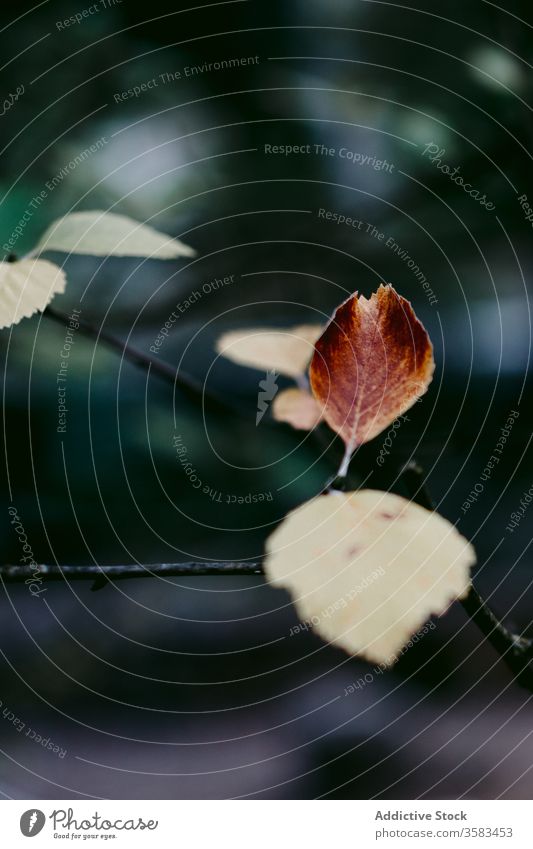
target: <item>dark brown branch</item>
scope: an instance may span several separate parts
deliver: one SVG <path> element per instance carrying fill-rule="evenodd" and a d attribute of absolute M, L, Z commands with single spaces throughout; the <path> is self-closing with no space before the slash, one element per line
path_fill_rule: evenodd
<path fill-rule="evenodd" d="M 511 632 L 488 605 L 473 586 L 471 585 L 468 595 L 460 601 L 467 614 L 487 638 L 495 650 L 499 653 L 510 670 L 519 682 L 533 692 L 533 640 L 525 638 Z M 423 470 L 413 461 L 401 470 L 401 477 L 412 500 L 429 510 L 433 510 L 434 506 L 425 483 Z"/>
<path fill-rule="evenodd" d="M 79 331 L 91 339 L 101 340 L 109 347 L 116 351 L 129 362 L 157 375 L 178 388 L 188 397 L 197 402 L 203 399 L 206 406 L 215 411 L 231 412 L 235 413 L 235 408 L 231 406 L 219 396 L 207 391 L 201 383 L 182 371 L 175 368 L 169 363 L 151 356 L 126 342 L 121 338 L 78 316 Z M 53 307 L 48 305 L 43 314 L 64 326 L 68 326 L 69 316 Z"/>
<path fill-rule="evenodd" d="M 508 630 L 472 585 L 466 598 L 461 602 L 465 611 L 485 635 L 496 651 L 501 655 L 508 667 L 519 682 L 533 692 L 533 641 L 515 634 Z"/>
<path fill-rule="evenodd" d="M 117 580 L 125 579 L 159 577 L 232 576 L 257 576 L 263 574 L 263 568 L 260 562 L 197 562 L 119 565 L 82 565 L 78 566 L 68 565 L 61 566 L 40 564 L 28 565 L 8 565 L 0 566 L 0 580 L 4 583 L 29 583 L 68 580 L 93 580 L 93 590 L 99 589 Z"/>

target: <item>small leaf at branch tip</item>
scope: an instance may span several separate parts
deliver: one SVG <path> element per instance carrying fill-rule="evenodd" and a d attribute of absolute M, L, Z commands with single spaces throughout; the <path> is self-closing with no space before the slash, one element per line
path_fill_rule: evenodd
<path fill-rule="evenodd" d="M 476 562 L 474 549 L 449 521 L 438 514 L 394 494 L 371 490 L 361 490 L 356 492 L 321 495 L 292 511 L 268 539 L 266 545 L 265 573 L 270 583 L 288 589 L 301 620 L 311 624 L 323 639 L 342 648 L 351 655 L 360 655 L 371 661 L 390 666 L 413 635 L 420 633 L 432 614 L 441 616 L 453 601 L 467 595 L 470 585 L 470 567 Z"/>
<path fill-rule="evenodd" d="M 289 388 L 278 393 L 272 405 L 272 415 L 275 420 L 289 424 L 296 429 L 303 430 L 311 430 L 318 425 L 322 418 L 322 410 L 313 396 L 307 390 L 299 388 Z"/>
<path fill-rule="evenodd" d="M 0 262 L 0 329 L 17 324 L 24 318 L 28 318 L 37 312 L 42 312 L 57 293 L 64 293 L 66 284 L 66 277 L 62 269 L 53 263 L 43 260 L 31 259 L 14 262 Z"/>
<path fill-rule="evenodd" d="M 216 344 L 217 353 L 238 364 L 264 371 L 274 370 L 283 375 L 295 378 L 302 376 L 314 352 L 314 344 L 323 331 L 323 325 L 300 325 L 290 328 L 250 328 L 227 332 L 220 337 Z"/>
<path fill-rule="evenodd" d="M 170 259 L 182 256 L 191 257 L 195 255 L 196 251 L 178 240 L 159 232 L 150 226 L 142 224 L 126 216 L 102 211 L 71 213 L 53 222 L 40 239 L 35 252 L 51 251 L 100 256 L 124 256 Z"/>
<path fill-rule="evenodd" d="M 309 372 L 312 392 L 324 408 L 324 419 L 343 439 L 349 451 L 374 438 L 414 404 L 427 390 L 434 371 L 433 348 L 427 332 L 415 314 L 410 303 L 398 294 L 391 285 L 382 286 L 368 299 L 356 293 L 340 305 L 316 345 Z"/>

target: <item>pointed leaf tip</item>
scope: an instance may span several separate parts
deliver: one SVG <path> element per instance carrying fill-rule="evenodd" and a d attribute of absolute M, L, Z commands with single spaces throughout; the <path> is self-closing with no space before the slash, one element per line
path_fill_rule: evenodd
<path fill-rule="evenodd" d="M 194 249 L 171 237 L 161 233 L 150 226 L 142 224 L 127 216 L 101 211 L 71 213 L 53 222 L 43 235 L 36 248 L 37 252 L 51 251 L 100 256 L 125 256 L 170 259 L 182 256 L 190 257 L 196 255 Z"/>
<path fill-rule="evenodd" d="M 426 392 L 434 371 L 433 348 L 426 330 L 416 316 L 410 303 L 398 294 L 391 285 L 382 286 L 368 299 L 356 293 L 338 307 L 332 319 L 316 343 L 309 374 L 312 392 L 324 409 L 324 419 L 343 439 L 349 451 L 375 437 L 415 403 L 418 398 Z"/>

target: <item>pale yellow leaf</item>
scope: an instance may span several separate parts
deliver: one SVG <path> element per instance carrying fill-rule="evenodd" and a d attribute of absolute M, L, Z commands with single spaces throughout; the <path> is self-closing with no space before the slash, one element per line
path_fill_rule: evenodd
<path fill-rule="evenodd" d="M 300 430 L 311 430 L 322 420 L 322 410 L 318 403 L 308 390 L 293 387 L 279 392 L 274 400 L 272 407 L 272 415 L 275 420 L 287 423 Z"/>
<path fill-rule="evenodd" d="M 284 375 L 296 378 L 303 374 L 314 352 L 314 343 L 322 333 L 323 327 L 319 325 L 300 325 L 287 329 L 265 328 L 251 328 L 228 332 L 222 335 L 217 342 L 216 349 L 218 353 L 236 363 L 263 371 L 272 370 Z"/>
<path fill-rule="evenodd" d="M 48 261 L 31 259 L 14 262 L 0 262 L 0 328 L 8 327 L 15 324 L 39 311 L 43 311 L 55 295 L 64 292 L 66 284 L 66 278 L 64 272 L 56 265 Z"/>
<path fill-rule="evenodd" d="M 375 662 L 390 665 L 409 638 L 434 614 L 441 615 L 454 599 L 465 597 L 470 585 L 469 568 L 475 561 L 474 549 L 458 532 L 452 524 L 438 514 L 396 495 L 372 490 L 363 490 L 352 493 L 330 493 L 316 498 L 291 512 L 267 541 L 266 575 L 269 581 L 288 590 L 303 621 L 310 622 L 323 639 L 344 648 L 350 654 L 359 654 Z"/>
<path fill-rule="evenodd" d="M 53 222 L 43 235 L 36 248 L 36 252 L 51 251 L 102 256 L 137 256 L 162 259 L 169 259 L 181 256 L 195 256 L 195 251 L 180 241 L 125 216 L 103 211 L 81 212 L 69 214 Z"/>

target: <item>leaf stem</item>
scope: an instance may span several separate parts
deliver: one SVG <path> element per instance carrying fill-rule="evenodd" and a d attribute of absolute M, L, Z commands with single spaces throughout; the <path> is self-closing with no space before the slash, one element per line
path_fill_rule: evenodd
<path fill-rule="evenodd" d="M 348 444 L 345 448 L 344 454 L 339 467 L 337 475 L 338 479 L 343 479 L 347 477 L 348 472 L 353 453 L 353 447 Z"/>

